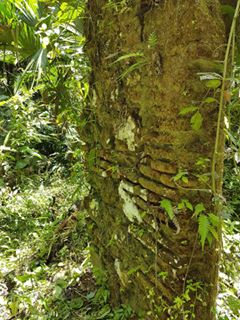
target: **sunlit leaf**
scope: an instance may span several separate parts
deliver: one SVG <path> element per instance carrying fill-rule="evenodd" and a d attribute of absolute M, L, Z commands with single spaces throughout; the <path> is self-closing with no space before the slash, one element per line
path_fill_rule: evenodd
<path fill-rule="evenodd" d="M 165 210 L 171 220 L 174 218 L 174 213 L 171 201 L 167 199 L 165 199 L 160 202 L 161 207 Z"/>
<path fill-rule="evenodd" d="M 198 225 L 198 230 L 200 237 L 200 242 L 202 246 L 202 251 L 204 248 L 205 242 L 207 238 L 207 236 L 209 232 L 209 228 L 210 224 L 207 215 L 203 214 L 200 214 L 198 218 L 198 222 L 199 226 Z"/>
<path fill-rule="evenodd" d="M 212 213 L 209 214 L 209 219 L 211 223 L 214 227 L 219 227 L 221 222 L 220 218 L 216 215 Z"/>
<path fill-rule="evenodd" d="M 198 214 L 202 212 L 205 211 L 205 208 L 203 204 L 202 203 L 198 203 L 195 207 L 194 211 L 194 215 L 196 216 L 200 215 Z"/>
<path fill-rule="evenodd" d="M 221 81 L 217 79 L 214 79 L 206 81 L 205 85 L 207 85 L 205 86 L 212 89 L 216 89 L 221 85 Z"/>

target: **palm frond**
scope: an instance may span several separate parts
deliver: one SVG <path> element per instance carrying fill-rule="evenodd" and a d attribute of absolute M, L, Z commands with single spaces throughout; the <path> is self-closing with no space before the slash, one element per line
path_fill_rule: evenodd
<path fill-rule="evenodd" d="M 21 14 L 20 13 L 20 18 L 23 22 L 32 27 L 33 27 L 37 24 L 38 20 L 37 11 L 37 1 L 33 0 L 32 1 L 20 0 L 10 0 L 11 3 L 18 9 Z"/>

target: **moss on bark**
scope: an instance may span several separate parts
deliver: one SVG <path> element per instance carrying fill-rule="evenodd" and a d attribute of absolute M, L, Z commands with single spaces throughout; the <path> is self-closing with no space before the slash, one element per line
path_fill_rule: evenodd
<path fill-rule="evenodd" d="M 177 217 L 179 228 L 179 233 L 158 204 L 164 198 L 171 199 L 175 207 L 181 198 L 186 198 L 194 204 L 201 202 L 208 208 L 212 207 L 211 197 L 200 191 L 193 191 L 178 187 L 173 181 L 174 175 L 180 170 L 188 170 L 192 175 L 197 174 L 196 163 L 199 158 L 212 159 L 217 115 L 217 104 L 210 107 L 199 103 L 207 95 L 207 89 L 190 65 L 197 59 L 222 60 L 225 40 L 224 24 L 220 12 L 219 2 L 215 0 L 192 1 L 189 7 L 189 1 L 146 1 L 148 7 L 143 7 L 143 1 L 137 0 L 128 1 L 125 7 L 119 7 L 115 1 L 91 0 L 88 4 L 87 51 L 92 67 L 90 101 L 86 116 L 88 122 L 83 135 L 89 149 L 95 149 L 97 159 L 89 179 L 93 189 L 92 195 L 99 201 L 98 210 L 94 209 L 91 215 L 94 225 L 92 232 L 93 245 L 98 249 L 98 258 L 108 275 L 113 304 L 125 303 L 130 304 L 135 311 L 145 319 L 169 319 L 170 313 L 177 319 L 182 319 L 182 313 L 187 310 L 195 313 L 196 319 L 215 319 L 212 311 L 216 295 L 217 269 L 219 249 L 216 243 L 203 252 L 197 241 L 197 224 L 189 210 L 182 210 Z M 180 109 L 189 105 L 197 105 L 203 117 L 203 125 L 197 132 L 191 128 L 189 117 L 179 116 Z M 175 297 L 181 297 L 190 278 L 195 283 L 201 282 L 202 289 L 198 289 L 199 300 L 193 295 L 175 315 L 176 309 Z M 155 35 L 156 42 L 152 46 L 150 41 L 151 35 Z M 207 166 L 200 172 L 208 174 L 211 169 Z M 192 310 L 191 303 L 195 304 Z"/>

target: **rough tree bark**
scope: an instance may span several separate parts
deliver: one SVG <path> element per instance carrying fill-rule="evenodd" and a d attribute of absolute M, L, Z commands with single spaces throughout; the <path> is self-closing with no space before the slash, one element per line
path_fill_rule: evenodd
<path fill-rule="evenodd" d="M 199 182 L 196 177 L 199 173 L 209 175 L 213 155 L 218 107 L 217 103 L 206 104 L 202 103 L 205 97 L 213 94 L 198 77 L 197 72 L 216 71 L 208 64 L 209 60 L 222 60 L 224 54 L 225 28 L 218 0 L 187 0 L 175 1 L 133 0 L 125 1 L 89 0 L 87 6 L 86 49 L 92 68 L 90 83 L 90 104 L 85 113 L 87 121 L 84 134 L 87 148 L 89 177 L 93 199 L 90 204 L 92 248 L 92 257 L 94 266 L 106 271 L 112 302 L 116 305 L 122 303 L 130 305 L 138 315 L 138 319 L 192 319 L 191 315 L 183 317 L 188 311 L 195 314 L 195 319 L 210 320 L 215 318 L 213 310 L 215 305 L 219 254 L 219 244 L 206 245 L 203 252 L 199 243 L 197 222 L 189 209 L 176 211 L 172 222 L 159 204 L 162 199 L 170 199 L 174 207 L 183 199 L 187 199 L 194 205 L 202 202 L 209 212 L 213 210 L 212 194 L 197 189 L 210 189 L 206 185 Z M 202 127 L 198 130 L 192 130 L 190 122 L 191 115 L 179 116 L 180 109 L 190 105 L 198 106 L 203 118 Z M 199 282 L 201 287 L 197 292 L 190 292 L 190 300 L 179 306 L 177 297 L 183 298 L 182 294 L 187 291 L 188 280 L 192 280 L 192 288 Z M 179 170 L 187 170 L 189 182 L 181 186 L 172 180 Z M 218 185 L 221 189 L 222 154 L 218 159 Z M 205 159 L 204 165 L 197 165 L 198 159 Z"/>

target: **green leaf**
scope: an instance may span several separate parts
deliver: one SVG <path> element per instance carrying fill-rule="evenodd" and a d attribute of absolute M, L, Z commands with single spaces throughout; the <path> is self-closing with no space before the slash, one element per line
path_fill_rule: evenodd
<path fill-rule="evenodd" d="M 6 146 L 8 143 L 10 136 L 12 133 L 11 129 L 7 134 L 5 138 L 4 139 L 3 146 Z"/>
<path fill-rule="evenodd" d="M 207 183 L 209 180 L 210 179 L 209 174 L 200 174 L 202 175 L 197 175 L 198 181 L 202 183 Z"/>
<path fill-rule="evenodd" d="M 183 201 L 181 201 L 178 205 L 178 209 L 180 210 L 185 209 L 185 205 Z"/>
<path fill-rule="evenodd" d="M 78 297 L 76 298 L 71 299 L 70 303 L 70 307 L 74 309 L 79 309 L 83 306 L 84 302 L 82 298 Z"/>
<path fill-rule="evenodd" d="M 16 316 L 18 312 L 19 308 L 19 301 L 15 299 L 16 300 L 11 301 L 8 305 L 11 311 L 11 315 L 14 316 Z"/>
<path fill-rule="evenodd" d="M 209 244 L 210 247 L 212 245 L 213 237 L 212 233 L 210 232 L 208 232 L 207 236 L 207 240 Z"/>
<path fill-rule="evenodd" d="M 96 317 L 97 320 L 102 319 L 107 319 L 105 318 L 111 311 L 111 310 L 109 306 L 107 305 L 105 305 L 98 313 Z"/>
<path fill-rule="evenodd" d="M 87 294 L 87 297 L 86 295 L 87 300 L 91 300 L 93 297 L 94 299 L 94 297 L 96 293 L 95 291 L 91 291 L 91 292 Z"/>
<path fill-rule="evenodd" d="M 197 108 L 199 107 L 193 106 L 187 106 L 189 107 L 184 107 L 179 113 L 179 115 L 183 115 L 194 112 L 199 109 Z"/>
<path fill-rule="evenodd" d="M 232 18 L 234 17 L 235 9 L 233 6 L 229 5 L 221 5 L 221 10 L 222 14 L 230 15 L 228 16 Z"/>
<path fill-rule="evenodd" d="M 61 295 L 63 291 L 63 288 L 57 285 L 56 285 L 54 289 L 54 290 L 53 294 L 55 298 L 60 298 Z"/>
<path fill-rule="evenodd" d="M 177 308 L 180 309 L 184 303 L 184 301 L 181 297 L 177 296 L 174 300 L 174 306 L 175 304 Z"/>
<path fill-rule="evenodd" d="M 214 227 L 219 227 L 220 225 L 220 218 L 216 215 L 212 213 L 209 214 L 209 219 L 211 223 Z"/>
<path fill-rule="evenodd" d="M 206 210 L 205 209 L 205 208 L 203 204 L 201 203 L 200 203 L 196 205 L 195 208 L 194 212 L 194 216 L 198 216 L 199 214 L 200 213 Z"/>
<path fill-rule="evenodd" d="M 26 274 L 22 275 L 17 275 L 16 278 L 17 280 L 23 283 L 32 278 L 32 275 L 30 274 Z"/>
<path fill-rule="evenodd" d="M 219 235 L 216 227 L 214 227 L 210 225 L 209 226 L 209 230 L 213 236 L 216 240 L 219 240 Z"/>
<path fill-rule="evenodd" d="M 162 280 L 165 280 L 168 276 L 168 272 L 167 272 L 161 271 L 163 272 L 159 272 L 158 275 Z"/>
<path fill-rule="evenodd" d="M 123 72 L 122 72 L 118 78 L 118 80 L 120 80 L 124 78 L 130 74 L 132 72 L 140 68 L 146 64 L 146 61 L 144 60 L 140 60 L 142 61 L 139 61 L 133 64 L 129 67 Z"/>
<path fill-rule="evenodd" d="M 67 281 L 63 279 L 59 278 L 59 280 L 58 278 L 55 284 L 56 284 L 56 285 L 61 287 L 62 288 L 66 288 L 67 286 Z"/>
<path fill-rule="evenodd" d="M 3 100 L 4 102 L 9 99 L 9 96 L 4 95 L 0 95 L 0 99 L 1 103 Z"/>
<path fill-rule="evenodd" d="M 149 36 L 148 41 L 148 47 L 151 48 L 155 48 L 157 44 L 158 40 L 158 38 L 156 32 L 152 32 Z"/>
<path fill-rule="evenodd" d="M 131 275 L 137 272 L 141 269 L 141 266 L 137 266 L 137 267 L 132 268 L 128 270 L 127 274 L 130 275 Z"/>
<path fill-rule="evenodd" d="M 189 180 L 188 179 L 186 176 L 183 176 L 181 180 L 185 183 L 188 183 Z"/>
<path fill-rule="evenodd" d="M 217 79 L 213 79 L 206 81 L 205 86 L 206 84 L 206 87 L 214 89 L 218 88 L 221 84 L 221 81 Z"/>
<path fill-rule="evenodd" d="M 197 160 L 196 164 L 197 166 L 201 166 L 205 168 L 210 161 L 211 160 L 207 158 L 203 158 L 201 157 Z"/>
<path fill-rule="evenodd" d="M 183 176 L 184 177 L 189 173 L 186 171 L 180 171 L 173 177 L 173 181 L 183 180 Z"/>
<path fill-rule="evenodd" d="M 165 199 L 161 201 L 160 204 L 162 208 L 166 211 L 168 215 L 171 220 L 174 218 L 174 213 L 172 205 L 170 200 L 166 199 Z"/>
<path fill-rule="evenodd" d="M 193 211 L 193 207 L 189 200 L 187 199 L 182 199 L 182 200 L 178 205 L 178 209 L 181 209 L 179 210 L 187 208 L 192 211 Z"/>
<path fill-rule="evenodd" d="M 21 160 L 17 161 L 16 165 L 15 166 L 16 169 L 22 169 L 26 167 L 29 163 L 30 162 L 26 159 Z"/>
<path fill-rule="evenodd" d="M 190 204 L 189 200 L 185 199 L 184 201 L 186 206 L 189 210 L 193 211 L 193 207 L 191 203 Z"/>
<path fill-rule="evenodd" d="M 209 103 L 210 104 L 211 103 L 218 102 L 217 99 L 216 99 L 212 97 L 207 97 L 204 101 L 205 103 Z"/>
<path fill-rule="evenodd" d="M 192 116 L 191 121 L 191 125 L 194 130 L 199 130 L 202 126 L 203 119 L 201 113 L 198 111 Z"/>
<path fill-rule="evenodd" d="M 143 53 L 141 52 L 134 52 L 136 53 L 132 53 L 126 54 L 121 56 L 112 63 L 113 64 L 117 63 L 121 61 L 131 59 L 129 58 L 143 57 Z"/>
<path fill-rule="evenodd" d="M 237 297 L 230 295 L 227 297 L 227 301 L 229 306 L 231 310 L 234 314 L 234 315 L 238 316 L 239 315 L 240 305 L 240 301 Z"/>
<path fill-rule="evenodd" d="M 0 188 L 4 186 L 4 179 L 2 178 L 0 178 Z"/>
<path fill-rule="evenodd" d="M 208 217 L 204 214 L 200 214 L 198 220 L 198 230 L 200 237 L 200 242 L 202 246 L 202 251 L 204 248 L 205 242 L 207 238 L 209 232 L 209 228 L 210 224 Z"/>

